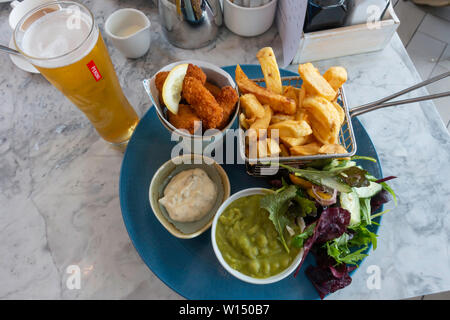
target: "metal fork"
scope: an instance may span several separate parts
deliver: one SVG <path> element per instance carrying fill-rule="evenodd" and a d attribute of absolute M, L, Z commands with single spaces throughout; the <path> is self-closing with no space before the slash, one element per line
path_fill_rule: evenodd
<path fill-rule="evenodd" d="M 450 76 L 450 71 L 434 77 L 402 90 L 384 98 L 371 103 L 370 103 L 353 108 L 350 111 L 350 116 L 353 117 L 375 110 L 387 107 L 406 104 L 434 99 L 443 97 L 450 96 L 450 91 L 413 98 L 408 99 L 386 102 L 390 100 L 429 84 L 445 78 Z"/>

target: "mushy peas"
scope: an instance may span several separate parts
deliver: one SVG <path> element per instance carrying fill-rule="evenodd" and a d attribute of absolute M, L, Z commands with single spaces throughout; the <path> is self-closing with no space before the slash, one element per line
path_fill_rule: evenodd
<path fill-rule="evenodd" d="M 181 222 L 191 222 L 199 220 L 209 213 L 215 204 L 218 193 L 217 187 L 204 170 L 197 168 L 183 171 L 174 176 L 170 181 L 164 190 L 164 196 L 159 201 L 166 209 L 171 219 Z"/>
<path fill-rule="evenodd" d="M 289 254 L 278 239 L 278 234 L 272 222 L 269 218 L 268 212 L 260 207 L 260 202 L 264 195 L 252 195 L 237 199 L 230 204 L 224 211 L 219 218 L 216 228 L 216 241 L 224 259 L 232 268 L 242 273 L 255 278 L 266 278 L 280 273 L 290 265 L 298 254 L 300 249 L 290 246 L 291 239 L 286 231 L 285 239 L 289 248 Z"/>

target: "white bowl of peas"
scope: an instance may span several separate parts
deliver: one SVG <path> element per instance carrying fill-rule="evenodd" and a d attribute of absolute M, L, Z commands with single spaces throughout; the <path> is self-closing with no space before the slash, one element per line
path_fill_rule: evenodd
<path fill-rule="evenodd" d="M 221 265 L 233 276 L 243 281 L 254 284 L 269 284 L 282 280 L 292 273 L 298 267 L 303 255 L 303 250 L 289 246 L 288 250 L 282 245 L 278 238 L 278 234 L 272 222 L 269 218 L 269 213 L 259 205 L 261 198 L 274 191 L 262 188 L 251 188 L 237 192 L 227 199 L 219 208 L 212 223 L 211 236 L 213 249 Z"/>

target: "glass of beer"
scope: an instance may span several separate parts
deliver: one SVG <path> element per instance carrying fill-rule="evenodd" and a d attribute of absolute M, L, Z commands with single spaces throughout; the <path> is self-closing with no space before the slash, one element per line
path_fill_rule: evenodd
<path fill-rule="evenodd" d="M 34 9 L 26 14 L 17 25 L 14 31 L 14 40 L 17 48 L 41 73 L 46 79 L 58 89 L 86 115 L 102 138 L 111 143 L 119 145 L 129 140 L 139 120 L 138 116 L 126 98 L 121 88 L 110 57 L 104 42 L 90 10 L 83 5 L 72 1 L 58 1 L 47 3 Z"/>

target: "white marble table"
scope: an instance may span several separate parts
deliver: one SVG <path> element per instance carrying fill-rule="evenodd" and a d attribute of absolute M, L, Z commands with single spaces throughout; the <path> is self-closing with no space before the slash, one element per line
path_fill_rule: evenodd
<path fill-rule="evenodd" d="M 177 299 L 182 298 L 166 286 L 146 267 L 131 243 L 122 220 L 118 195 L 119 172 L 123 154 L 101 140 L 84 116 L 40 75 L 31 75 L 16 68 L 5 54 L 0 56 L 0 298 L 85 299 L 111 298 L 116 299 Z M 379 244 L 355 275 L 352 285 L 332 295 L 329 299 L 397 299 L 450 290 L 450 137 L 431 102 L 416 104 L 377 111 L 360 117 L 377 148 L 385 175 L 399 176 L 392 184 L 399 196 L 399 205 L 384 217 L 379 234 Z M 195 58 L 221 65 L 256 62 L 255 54 L 260 47 L 271 45 L 279 54 L 280 41 L 274 28 L 258 38 L 244 39 L 233 35 L 223 28 L 214 44 L 200 50 L 188 51 L 174 48 L 162 37 L 156 9 L 147 1 L 84 1 L 93 11 L 101 28 L 110 13 L 119 7 L 134 7 L 143 10 L 151 18 L 153 31 L 151 51 L 139 60 L 127 60 L 109 44 L 110 52 L 126 95 L 141 115 L 150 107 L 149 102 L 141 84 L 142 79 L 151 75 L 162 66 L 177 60 Z M 338 64 L 346 67 L 349 73 L 347 92 L 350 105 L 355 106 L 385 96 L 421 80 L 399 39 L 396 35 L 384 51 L 330 60 L 316 63 L 321 69 Z M 8 43 L 11 34 L 7 20 L 9 4 L 0 4 L 0 43 Z M 69 290 L 66 284 L 69 275 L 66 268 L 77 264 L 82 270 L 81 289 Z M 377 265 L 381 273 L 381 288 L 369 290 L 366 284 L 368 276 L 367 267 Z"/>

